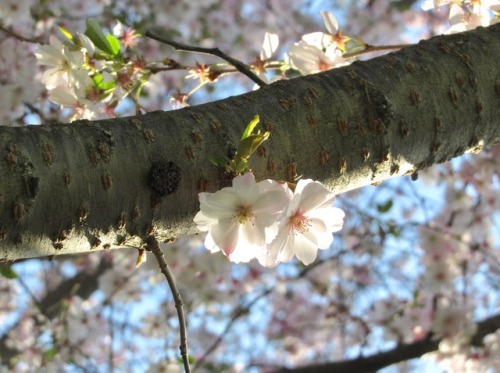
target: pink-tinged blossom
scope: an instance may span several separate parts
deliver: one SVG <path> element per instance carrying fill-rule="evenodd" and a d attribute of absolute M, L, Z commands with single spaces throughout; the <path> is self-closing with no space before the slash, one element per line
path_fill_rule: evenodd
<path fill-rule="evenodd" d="M 318 249 L 328 249 L 333 241 L 332 233 L 341 230 L 345 213 L 340 209 L 332 206 L 335 196 L 326 189 L 321 183 L 310 179 L 299 181 L 292 199 L 280 218 L 276 237 L 269 246 L 270 258 L 276 257 L 276 262 L 288 262 L 294 255 L 307 266 L 316 259 Z"/>
<path fill-rule="evenodd" d="M 232 262 L 247 262 L 259 255 L 265 248 L 265 228 L 271 225 L 289 201 L 289 195 L 286 187 L 274 181 L 266 180 L 256 184 L 253 173 L 247 173 L 233 179 L 232 187 L 227 187 L 214 193 L 199 193 L 200 210 L 193 220 L 200 230 L 208 232 L 205 242 L 206 248 L 212 252 L 222 251 Z"/>

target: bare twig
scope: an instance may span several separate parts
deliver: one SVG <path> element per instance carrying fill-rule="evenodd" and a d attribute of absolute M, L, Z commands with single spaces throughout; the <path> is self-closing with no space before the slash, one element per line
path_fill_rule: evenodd
<path fill-rule="evenodd" d="M 240 72 L 245 75 L 261 87 L 262 87 L 268 84 L 265 82 L 249 69 L 247 65 L 240 61 L 226 54 L 217 48 L 208 48 L 192 46 L 168 40 L 148 30 L 145 34 L 145 36 L 163 43 L 171 46 L 175 48 L 176 50 L 193 52 L 212 55 L 216 56 L 226 61 L 235 67 Z"/>
<path fill-rule="evenodd" d="M 154 236 L 150 236 L 145 239 L 147 246 L 155 256 L 159 264 L 161 272 L 166 278 L 173 296 L 178 317 L 180 333 L 180 351 L 184 366 L 185 373 L 190 373 L 190 369 L 188 357 L 186 321 L 183 309 L 183 302 L 176 285 L 175 280 L 169 268 L 162 251 L 161 250 L 158 242 Z"/>
<path fill-rule="evenodd" d="M 228 333 L 238 319 L 243 316 L 249 313 L 250 309 L 260 300 L 272 293 L 276 287 L 272 286 L 266 289 L 256 296 L 250 301 L 244 305 L 241 305 L 233 311 L 233 315 L 226 325 L 223 331 L 205 352 L 197 361 L 193 369 L 194 372 L 206 359 L 221 343 L 226 334 Z M 296 276 L 295 280 L 305 277 L 311 270 L 324 263 L 335 258 L 330 258 L 325 260 L 319 260 L 314 263 L 310 266 L 305 268 Z"/>
<path fill-rule="evenodd" d="M 193 368 L 193 371 L 197 369 L 205 360 L 219 345 L 222 341 L 225 336 L 229 331 L 232 327 L 235 322 L 242 316 L 248 313 L 255 303 L 256 303 L 261 299 L 265 297 L 273 291 L 273 288 L 269 288 L 264 291 L 258 295 L 251 301 L 245 305 L 238 307 L 233 314 L 232 318 L 226 325 L 223 331 L 212 344 L 198 360 Z"/>

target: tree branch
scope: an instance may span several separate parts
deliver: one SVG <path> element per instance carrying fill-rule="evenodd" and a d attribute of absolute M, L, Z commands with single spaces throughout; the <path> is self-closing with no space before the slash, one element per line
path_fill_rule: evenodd
<path fill-rule="evenodd" d="M 500 55 L 500 24 L 460 34 L 439 36 L 393 53 L 322 73 L 274 83 L 253 92 L 207 104 L 166 112 L 154 112 L 134 117 L 41 126 L 0 127 L 0 185 L 0 261 L 40 256 L 71 254 L 99 250 L 141 246 L 141 238 L 153 231 L 160 241 L 194 233 L 193 216 L 199 209 L 198 192 L 219 190 L 226 181 L 216 168 L 210 165 L 209 156 L 226 156 L 234 151 L 249 120 L 259 114 L 263 128 L 272 133 L 261 152 L 250 160 L 252 171 L 262 179 L 288 180 L 294 171 L 321 182 L 337 194 L 399 175 L 410 175 L 418 170 L 500 141 L 500 76 L 496 56 Z"/>
<path fill-rule="evenodd" d="M 276 371 L 276 373 L 328 373 L 332 372 L 339 373 L 350 373 L 354 372 L 361 373 L 372 373 L 390 365 L 404 361 L 420 357 L 424 354 L 438 350 L 439 344 L 442 339 L 435 339 L 430 336 L 426 339 L 407 344 L 401 344 L 390 350 L 366 357 L 361 357 L 356 359 L 322 364 L 311 365 L 294 368 L 286 368 Z M 481 346 L 483 338 L 488 334 L 493 333 L 500 328 L 500 313 L 477 323 L 477 330 L 471 339 L 471 344 L 475 346 Z"/>
<path fill-rule="evenodd" d="M 188 354 L 186 321 L 183 306 L 183 302 L 179 291 L 176 284 L 175 279 L 168 266 L 163 253 L 160 248 L 158 242 L 154 236 L 150 236 L 145 239 L 147 245 L 147 249 L 152 251 L 158 262 L 162 273 L 166 278 L 175 302 L 179 322 L 180 340 L 180 353 L 183 361 L 185 373 L 190 373 L 190 368 Z"/>
<path fill-rule="evenodd" d="M 240 72 L 245 75 L 261 87 L 262 87 L 268 84 L 265 82 L 249 69 L 247 65 L 240 61 L 226 54 L 217 48 L 207 48 L 192 46 L 172 41 L 165 39 L 149 30 L 145 32 L 145 36 L 171 46 L 175 48 L 176 50 L 193 52 L 212 55 L 216 56 L 226 61 L 235 67 Z"/>

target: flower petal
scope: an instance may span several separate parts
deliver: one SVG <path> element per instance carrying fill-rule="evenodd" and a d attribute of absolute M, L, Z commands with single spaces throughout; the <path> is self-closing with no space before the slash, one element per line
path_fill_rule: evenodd
<path fill-rule="evenodd" d="M 296 235 L 295 238 L 294 247 L 293 249 L 296 257 L 306 265 L 310 264 L 316 259 L 318 247 L 311 241 L 303 235 Z"/>
<path fill-rule="evenodd" d="M 210 233 L 215 243 L 224 253 L 228 257 L 234 250 L 238 242 L 239 234 L 239 224 L 236 224 L 228 222 L 220 221 L 218 225 L 213 226 Z"/>
<path fill-rule="evenodd" d="M 301 184 L 301 180 L 297 185 L 297 188 L 300 192 L 300 207 L 299 207 L 301 211 L 307 211 L 315 209 L 332 205 L 335 199 L 335 195 L 329 192 L 323 185 L 318 182 L 314 182 L 310 180 L 303 180 Z"/>

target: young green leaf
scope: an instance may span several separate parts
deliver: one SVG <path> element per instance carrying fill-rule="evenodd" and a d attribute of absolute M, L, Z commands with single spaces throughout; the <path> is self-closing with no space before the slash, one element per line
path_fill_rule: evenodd
<path fill-rule="evenodd" d="M 251 135 L 254 129 L 259 122 L 260 118 L 259 119 L 259 115 L 255 115 L 254 117 L 247 126 L 244 131 L 242 135 L 241 140 L 242 141 L 246 138 Z"/>
<path fill-rule="evenodd" d="M 112 50 L 112 55 L 115 56 L 119 54 L 121 49 L 119 41 L 115 36 L 109 33 L 106 36 L 106 38 Z"/>
<path fill-rule="evenodd" d="M 114 50 L 107 38 L 104 34 L 102 28 L 99 23 L 95 20 L 87 20 L 87 28 L 85 33 L 95 45 L 97 47 L 104 52 L 110 55 L 115 55 Z"/>
<path fill-rule="evenodd" d="M 213 164 L 218 167 L 226 167 L 229 163 L 229 159 L 225 157 L 217 156 L 211 156 L 210 158 L 209 156 L 209 161 Z"/>

